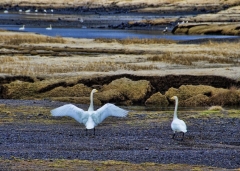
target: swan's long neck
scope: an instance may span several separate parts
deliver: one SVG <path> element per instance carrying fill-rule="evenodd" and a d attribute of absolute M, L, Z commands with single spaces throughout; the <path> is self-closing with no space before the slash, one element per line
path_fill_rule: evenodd
<path fill-rule="evenodd" d="M 88 109 L 88 111 L 94 111 L 93 100 L 93 90 L 90 95 L 90 105 Z"/>
<path fill-rule="evenodd" d="M 175 100 L 175 107 L 173 119 L 177 119 L 178 118 L 177 115 L 178 101 L 177 97 Z"/>

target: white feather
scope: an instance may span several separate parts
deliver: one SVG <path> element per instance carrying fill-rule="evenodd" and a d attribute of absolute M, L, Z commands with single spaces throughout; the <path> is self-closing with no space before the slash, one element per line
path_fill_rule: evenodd
<path fill-rule="evenodd" d="M 80 123 L 86 124 L 87 121 L 89 116 L 86 111 L 83 110 L 71 104 L 67 104 L 65 105 L 52 110 L 51 111 L 52 116 L 67 116 L 71 117 Z"/>
<path fill-rule="evenodd" d="M 57 108 L 52 110 L 51 111 L 52 116 L 68 116 L 73 118 L 80 123 L 83 123 L 86 127 L 88 129 L 92 129 L 99 124 L 106 118 L 110 116 L 123 117 L 125 117 L 128 113 L 129 112 L 125 110 L 118 107 L 113 104 L 108 103 L 103 106 L 95 111 L 94 112 L 93 105 L 93 93 L 97 92 L 97 90 L 95 89 L 93 89 L 90 96 L 90 105 L 88 111 L 85 111 L 71 104 L 68 104 Z"/>

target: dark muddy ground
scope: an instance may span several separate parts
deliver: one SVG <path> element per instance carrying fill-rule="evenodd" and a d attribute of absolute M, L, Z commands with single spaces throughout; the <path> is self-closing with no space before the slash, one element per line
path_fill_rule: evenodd
<path fill-rule="evenodd" d="M 196 165 L 203 165 L 231 169 L 240 168 L 240 119 L 236 118 L 218 118 L 218 117 L 198 119 L 192 118 L 185 119 L 188 129 L 184 140 L 180 142 L 180 136 L 175 140 L 172 139 L 172 132 L 170 126 L 171 119 L 160 124 L 152 119 L 143 114 L 135 114 L 130 118 L 108 118 L 96 128 L 96 134 L 94 137 L 91 129 L 86 137 L 84 126 L 69 118 L 57 118 L 47 117 L 43 119 L 53 119 L 58 122 L 48 123 L 39 123 L 37 120 L 46 116 L 40 114 L 35 118 L 35 122 L 28 122 L 29 118 L 24 116 L 17 121 L 0 124 L 0 155 L 2 159 L 12 159 L 12 157 L 27 159 L 69 159 L 94 160 L 111 160 L 126 161 L 135 163 L 150 162 L 166 164 L 171 163 L 178 163 Z M 1 100 L 0 103 L 9 106 L 15 107 L 20 105 L 31 106 L 40 106 L 54 108 L 63 104 L 63 103 L 44 101 L 29 101 Z M 142 124 L 134 124 L 136 120 Z M 80 107 L 87 109 L 85 105 Z M 8 166 L 0 166 L 6 169 Z M 0 115 L 4 116 L 1 111 Z"/>

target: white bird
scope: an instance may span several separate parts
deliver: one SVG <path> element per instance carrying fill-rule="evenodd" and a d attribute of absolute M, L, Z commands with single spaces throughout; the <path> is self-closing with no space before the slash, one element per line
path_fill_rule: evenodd
<path fill-rule="evenodd" d="M 24 12 L 29 13 L 32 11 L 29 9 Z"/>
<path fill-rule="evenodd" d="M 173 120 L 171 124 L 171 129 L 172 127 L 173 133 L 174 133 L 172 138 L 174 139 L 175 135 L 175 132 L 181 132 L 183 133 L 182 137 L 182 141 L 184 137 L 184 133 L 188 132 L 187 131 L 187 127 L 184 121 L 179 119 L 178 119 L 177 115 L 178 101 L 178 97 L 176 96 L 174 96 L 170 99 L 175 100 L 175 108 L 174 113 Z"/>
<path fill-rule="evenodd" d="M 46 9 L 44 9 L 43 12 L 46 13 L 47 13 Z"/>
<path fill-rule="evenodd" d="M 50 23 L 50 26 L 45 29 L 47 30 L 52 30 L 52 27 Z"/>
<path fill-rule="evenodd" d="M 168 31 L 168 27 L 166 27 L 163 31 L 163 33 L 166 33 Z"/>
<path fill-rule="evenodd" d="M 36 14 L 38 11 L 38 9 L 35 9 Z"/>
<path fill-rule="evenodd" d="M 84 22 L 83 18 L 82 17 L 80 18 L 77 19 L 82 23 Z"/>
<path fill-rule="evenodd" d="M 4 10 L 4 13 L 8 13 L 8 10 Z"/>
<path fill-rule="evenodd" d="M 90 129 L 94 129 L 94 136 L 95 134 L 95 126 L 96 126 L 101 123 L 104 119 L 110 116 L 123 117 L 125 117 L 128 113 L 129 112 L 125 110 L 118 107 L 113 104 L 108 103 L 96 110 L 94 110 L 93 101 L 93 95 L 95 92 L 99 92 L 95 89 L 94 88 L 91 92 L 90 97 L 90 105 L 88 109 L 88 111 L 84 111 L 83 109 L 79 108 L 74 105 L 71 104 L 67 104 L 52 110 L 51 111 L 52 116 L 68 116 L 73 118 L 80 123 L 82 123 L 85 125 L 86 129 L 86 136 L 87 134 L 87 130 Z"/>
<path fill-rule="evenodd" d="M 50 10 L 53 14 L 54 10 L 53 9 Z"/>
<path fill-rule="evenodd" d="M 23 25 L 23 26 L 18 29 L 20 30 L 25 30 L 25 25 Z"/>
<path fill-rule="evenodd" d="M 22 11 L 22 9 L 19 9 L 20 14 Z"/>

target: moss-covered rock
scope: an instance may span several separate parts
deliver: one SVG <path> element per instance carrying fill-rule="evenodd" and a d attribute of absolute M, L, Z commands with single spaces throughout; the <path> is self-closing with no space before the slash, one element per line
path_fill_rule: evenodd
<path fill-rule="evenodd" d="M 77 85 L 65 87 L 61 86 L 55 88 L 42 94 L 43 97 L 90 97 L 90 94 L 92 89 L 88 87 L 83 84 L 75 84 Z"/>
<path fill-rule="evenodd" d="M 146 100 L 145 104 L 146 106 L 157 105 L 162 106 L 164 107 L 169 105 L 169 103 L 166 97 L 166 96 L 163 95 L 159 92 L 156 93 L 151 96 L 151 97 Z"/>
<path fill-rule="evenodd" d="M 240 90 L 235 89 L 237 90 L 230 89 L 230 90 L 221 91 L 221 92 L 215 94 L 210 98 L 211 104 L 212 105 L 222 105 L 220 106 L 229 105 L 239 105 L 240 103 Z"/>
<path fill-rule="evenodd" d="M 179 87 L 179 89 L 174 88 L 170 88 L 165 94 L 165 96 L 169 99 L 173 96 L 178 96 L 179 99 L 184 100 L 185 100 L 192 97 L 200 94 L 209 96 L 213 95 L 211 94 L 216 91 L 216 88 L 212 87 L 213 86 L 197 85 L 198 86 L 192 85 L 183 85 Z"/>
<path fill-rule="evenodd" d="M 119 100 L 116 102 L 121 102 L 128 101 L 127 105 L 128 104 L 135 103 L 142 103 L 144 102 L 147 95 L 152 91 L 152 87 L 149 81 L 144 80 L 134 81 L 131 80 L 127 78 L 122 78 L 113 81 L 109 84 L 102 87 L 101 92 L 99 92 L 97 96 L 99 100 L 103 101 L 104 102 L 109 102 Z"/>
<path fill-rule="evenodd" d="M 209 105 L 209 97 L 205 95 L 201 94 L 198 94 L 198 95 L 191 97 L 181 102 L 180 103 L 181 106 L 205 106 Z"/>
<path fill-rule="evenodd" d="M 26 82 L 20 81 L 16 80 L 18 81 L 10 82 L 12 83 L 2 85 L 2 98 L 7 99 L 23 99 L 27 98 L 32 99 L 36 96 L 38 88 L 38 85 L 33 83 Z"/>

